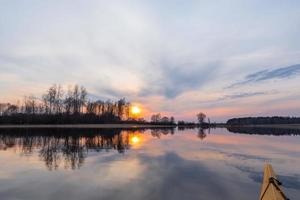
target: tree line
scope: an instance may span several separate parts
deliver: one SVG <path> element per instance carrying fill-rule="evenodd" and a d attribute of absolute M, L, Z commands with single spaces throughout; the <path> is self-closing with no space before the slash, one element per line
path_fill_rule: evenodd
<path fill-rule="evenodd" d="M 40 97 L 32 96 L 34 95 L 25 96 L 22 101 L 18 101 L 16 104 L 8 103 L 0 103 L 0 124 L 80 124 L 78 123 L 87 124 L 110 123 L 137 123 L 142 124 L 165 125 L 194 126 L 207 126 L 211 124 L 209 118 L 205 123 L 206 115 L 201 112 L 196 115 L 198 123 L 179 121 L 176 123 L 174 117 L 163 116 L 159 113 L 152 115 L 150 122 L 132 115 L 130 111 L 131 107 L 131 103 L 124 98 L 115 101 L 109 100 L 104 101 L 102 100 L 94 100 L 88 99 L 88 90 L 83 86 L 76 85 L 70 86 L 65 90 L 60 84 L 52 84 Z"/>
<path fill-rule="evenodd" d="M 236 118 L 230 119 L 227 121 L 227 125 L 251 125 L 270 124 L 300 124 L 300 117 L 284 117 L 274 116 L 272 117 L 254 117 Z"/>
<path fill-rule="evenodd" d="M 118 122 L 124 120 L 134 120 L 130 118 L 130 108 L 131 104 L 124 97 L 116 101 L 109 100 L 105 101 L 99 100 L 94 101 L 87 98 L 88 97 L 88 93 L 85 87 L 77 85 L 69 86 L 66 92 L 61 85 L 53 84 L 40 98 L 32 95 L 25 96 L 22 102 L 18 101 L 16 104 L 6 103 L 0 103 L 0 123 L 5 124 L 38 124 L 45 123 L 43 124 L 80 123 L 90 123 L 113 122 Z"/>
<path fill-rule="evenodd" d="M 151 122 L 149 123 L 154 124 L 163 124 L 161 125 L 167 124 L 174 125 L 176 124 L 175 119 L 173 116 L 169 117 L 165 116 L 161 116 L 161 114 L 159 113 L 155 114 L 154 113 L 151 117 Z"/>
<path fill-rule="evenodd" d="M 207 115 L 202 112 L 200 112 L 196 114 L 197 122 L 190 122 L 181 120 L 176 123 L 178 124 L 176 124 L 175 119 L 173 116 L 169 117 L 165 116 L 162 116 L 160 113 L 154 114 L 151 116 L 151 124 L 160 124 L 178 125 L 180 127 L 188 127 L 192 128 L 199 127 L 199 126 L 204 128 L 213 126 L 216 124 L 211 124 L 210 119 L 211 118 L 207 118 Z"/>

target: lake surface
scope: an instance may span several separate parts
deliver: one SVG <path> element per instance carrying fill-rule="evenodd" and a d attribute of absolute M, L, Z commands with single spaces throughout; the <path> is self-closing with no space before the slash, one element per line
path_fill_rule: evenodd
<path fill-rule="evenodd" d="M 236 130 L 230 132 L 226 129 L 215 129 L 203 131 L 195 129 L 185 130 L 170 129 L 136 130 L 104 129 L 100 130 L 78 129 L 74 130 L 66 129 L 32 129 L 0 129 L 0 200 L 14 200 L 18 199 L 31 200 L 59 200 L 74 199 L 78 200 L 103 199 L 112 200 L 116 199 L 173 200 L 215 200 L 223 199 L 234 200 L 251 200 L 258 199 L 263 173 L 263 166 L 265 162 L 270 162 L 284 185 L 283 189 L 290 199 L 300 199 L 300 135 L 294 135 L 293 131 L 286 137 L 275 131 L 277 135 L 256 135 L 254 131 L 260 131 L 260 133 L 272 134 L 272 130 L 255 130 L 250 131 Z"/>

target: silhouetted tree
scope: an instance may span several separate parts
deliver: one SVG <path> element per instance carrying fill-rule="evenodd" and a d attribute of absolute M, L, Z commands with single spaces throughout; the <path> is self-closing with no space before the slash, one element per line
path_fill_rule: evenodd
<path fill-rule="evenodd" d="M 121 119 L 123 119 L 125 112 L 125 108 L 126 102 L 125 98 L 123 98 L 117 101 L 117 116 Z"/>
<path fill-rule="evenodd" d="M 71 114 L 73 110 L 72 111 L 73 105 L 73 101 L 74 103 L 73 99 L 72 90 L 70 86 L 69 85 L 67 93 L 63 102 L 64 102 L 64 107 L 67 114 Z"/>
<path fill-rule="evenodd" d="M 24 99 L 25 109 L 25 113 L 28 114 L 35 114 L 36 112 L 36 97 L 32 96 L 26 97 L 26 95 Z"/>
<path fill-rule="evenodd" d="M 168 117 L 165 116 L 161 118 L 161 122 L 164 123 L 169 123 L 170 122 Z"/>
<path fill-rule="evenodd" d="M 172 115 L 170 118 L 170 123 L 175 124 L 175 119 Z"/>
<path fill-rule="evenodd" d="M 73 91 L 72 101 L 73 113 L 75 113 L 76 114 L 80 112 L 81 104 L 81 100 L 80 98 L 81 94 L 79 88 L 79 86 L 77 85 L 75 85 Z"/>
<path fill-rule="evenodd" d="M 159 113 L 157 114 L 153 114 L 151 117 L 151 122 L 157 123 L 161 121 L 161 114 Z"/>
<path fill-rule="evenodd" d="M 56 92 L 55 103 L 54 101 L 56 113 L 62 113 L 63 111 L 63 97 L 64 93 L 61 85 L 57 85 L 59 86 L 56 86 Z"/>
<path fill-rule="evenodd" d="M 200 125 L 203 124 L 204 121 L 206 117 L 207 116 L 203 113 L 201 112 L 197 114 L 197 118 Z"/>
<path fill-rule="evenodd" d="M 5 110 L 5 114 L 9 115 L 16 114 L 17 114 L 18 110 L 18 106 L 16 105 L 9 105 L 6 111 Z"/>
<path fill-rule="evenodd" d="M 80 94 L 80 112 L 82 113 L 84 112 L 83 109 L 86 104 L 87 98 L 87 93 L 88 95 L 86 88 L 82 86 L 81 85 Z"/>

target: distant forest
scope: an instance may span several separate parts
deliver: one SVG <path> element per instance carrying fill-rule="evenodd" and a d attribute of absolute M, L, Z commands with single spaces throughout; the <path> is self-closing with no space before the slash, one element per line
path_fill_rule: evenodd
<path fill-rule="evenodd" d="M 237 118 L 230 119 L 227 121 L 227 125 L 253 125 L 272 124 L 300 124 L 300 117 L 281 117 L 275 116 L 273 117 L 255 117 Z"/>
<path fill-rule="evenodd" d="M 41 97 L 29 96 L 24 97 L 23 101 L 14 104 L 10 103 L 0 103 L 0 124 L 80 124 L 78 123 L 87 124 L 110 123 L 141 123 L 166 124 L 174 124 L 175 122 L 173 117 L 162 117 L 159 115 L 152 117 L 153 121 L 151 122 L 147 122 L 142 118 L 137 118 L 136 116 L 132 116 L 130 111 L 131 107 L 131 103 L 122 98 L 116 101 L 109 100 L 105 101 L 99 100 L 95 100 L 95 101 L 88 99 L 88 93 L 85 87 L 76 85 L 69 87 L 65 93 L 61 85 L 54 84 Z"/>

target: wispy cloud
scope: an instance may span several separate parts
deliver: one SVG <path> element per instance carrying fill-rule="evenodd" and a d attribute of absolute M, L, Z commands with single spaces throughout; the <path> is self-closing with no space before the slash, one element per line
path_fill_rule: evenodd
<path fill-rule="evenodd" d="M 280 79 L 289 78 L 296 75 L 300 74 L 300 64 L 295 64 L 297 65 L 293 65 L 286 67 L 284 67 L 272 70 L 265 70 L 259 71 L 248 75 L 243 79 L 245 80 L 240 81 L 229 86 L 229 88 L 231 88 L 237 86 L 243 85 L 251 83 L 255 83 L 273 79 Z"/>
<path fill-rule="evenodd" d="M 270 94 L 267 92 L 248 92 L 244 93 L 241 93 L 229 95 L 225 95 L 225 96 L 219 99 L 220 100 L 235 99 L 250 97 L 263 95 Z"/>

